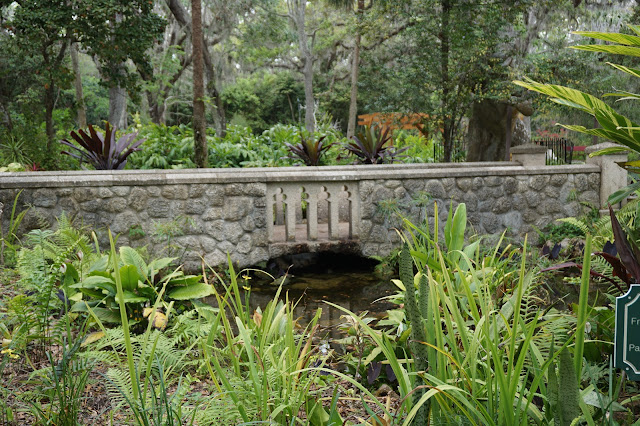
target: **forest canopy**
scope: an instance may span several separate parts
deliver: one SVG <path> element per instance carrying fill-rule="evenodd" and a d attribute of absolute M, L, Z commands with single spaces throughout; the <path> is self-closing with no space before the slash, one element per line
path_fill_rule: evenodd
<path fill-rule="evenodd" d="M 589 118 L 565 111 L 511 83 L 525 77 L 589 90 L 599 96 L 615 88 L 634 91 L 632 79 L 604 72 L 605 55 L 596 56 L 566 48 L 582 42 L 572 31 L 587 30 L 625 32 L 627 23 L 637 23 L 639 8 L 636 1 L 583 0 L 487 0 L 234 0 L 155 0 L 1 1 L 0 8 L 0 158 L 3 164 L 25 158 L 37 168 L 77 168 L 69 159 L 59 160 L 59 140 L 69 138 L 69 131 L 109 122 L 122 131 L 128 127 L 192 125 L 194 114 L 195 63 L 202 63 L 204 114 L 208 134 L 223 138 L 231 126 L 245 127 L 257 136 L 279 124 L 294 126 L 311 133 L 328 123 L 349 138 L 356 133 L 357 115 L 376 113 L 424 114 L 423 132 L 444 149 L 444 161 L 453 160 L 455 143 L 465 141 L 468 158 L 497 136 L 490 126 L 502 126 L 507 111 L 531 110 L 532 134 L 558 133 L 555 122 L 582 124 Z M 201 20 L 196 23 L 192 17 L 195 3 L 201 5 Z M 202 43 L 194 46 L 193 37 L 201 33 Z"/>

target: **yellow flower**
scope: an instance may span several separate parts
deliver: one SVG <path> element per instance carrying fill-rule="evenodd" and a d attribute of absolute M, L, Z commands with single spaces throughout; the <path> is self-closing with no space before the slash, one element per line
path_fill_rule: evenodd
<path fill-rule="evenodd" d="M 242 278 L 246 280 L 248 280 L 252 279 L 252 277 L 248 275 L 242 275 Z"/>
<path fill-rule="evenodd" d="M 19 355 L 13 353 L 13 349 L 5 349 L 1 351 L 0 350 L 0 354 L 6 354 L 12 359 L 16 359 L 20 358 Z"/>

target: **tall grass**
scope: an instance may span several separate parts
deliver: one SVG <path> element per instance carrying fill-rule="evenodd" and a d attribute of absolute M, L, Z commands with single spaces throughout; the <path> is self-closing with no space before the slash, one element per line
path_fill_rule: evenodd
<path fill-rule="evenodd" d="M 308 368 L 318 360 L 318 355 L 312 345 L 312 340 L 317 331 L 317 323 L 321 313 L 320 308 L 308 325 L 298 333 L 296 329 L 297 323 L 293 313 L 293 305 L 285 295 L 285 302 L 280 301 L 282 286 L 263 311 L 258 310 L 252 315 L 248 308 L 248 295 L 242 300 L 237 278 L 233 265 L 229 262 L 230 281 L 228 285 L 221 279 L 226 291 L 215 294 L 219 310 L 212 324 L 208 339 L 203 346 L 205 362 L 211 378 L 224 396 L 229 398 L 241 421 L 246 422 L 260 421 L 281 424 L 292 424 L 296 422 L 300 413 L 305 411 L 307 418 L 324 418 L 328 416 L 315 394 L 312 386 L 318 379 L 319 371 Z M 218 327 L 222 328 L 222 334 L 217 331 Z"/>

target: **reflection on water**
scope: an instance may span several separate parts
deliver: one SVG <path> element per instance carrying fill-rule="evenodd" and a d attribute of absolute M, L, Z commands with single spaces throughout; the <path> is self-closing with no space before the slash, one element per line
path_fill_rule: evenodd
<path fill-rule="evenodd" d="M 386 301 L 374 302 L 381 297 L 395 294 L 396 288 L 389 280 L 382 280 L 378 278 L 370 271 L 346 272 L 332 271 L 328 273 L 315 272 L 306 274 L 298 274 L 291 278 L 283 288 L 281 298 L 285 298 L 284 293 L 288 293 L 289 300 L 298 302 L 294 311 L 297 317 L 301 317 L 304 324 L 310 321 L 318 308 L 322 309 L 320 324 L 325 327 L 331 327 L 344 322 L 340 317 L 344 313 L 325 303 L 327 301 L 341 306 L 355 313 L 368 311 L 370 316 L 381 317 L 388 309 L 392 309 L 395 305 Z M 250 304 L 254 310 L 259 305 L 262 309 L 274 297 L 278 286 L 254 286 L 251 290 Z"/>

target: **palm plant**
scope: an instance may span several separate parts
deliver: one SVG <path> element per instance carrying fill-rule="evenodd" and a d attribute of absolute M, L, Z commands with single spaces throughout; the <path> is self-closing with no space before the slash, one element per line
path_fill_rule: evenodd
<path fill-rule="evenodd" d="M 640 153 L 640 125 L 619 113 L 603 101 L 589 94 L 563 86 L 539 83 L 527 78 L 527 81 L 515 81 L 514 83 L 531 90 L 550 96 L 552 101 L 567 106 L 581 110 L 593 116 L 601 127 L 591 129 L 577 125 L 561 125 L 567 129 L 614 141 L 624 146 L 605 149 L 593 154 L 600 155 L 626 151 Z M 576 34 L 608 42 L 615 44 L 587 45 L 572 46 L 573 48 L 592 52 L 599 52 L 630 56 L 640 56 L 640 26 L 628 25 L 635 35 L 616 33 L 581 31 Z M 611 195 L 608 201 L 613 204 L 623 200 L 630 194 L 640 188 L 640 180 Z M 604 96 L 617 96 L 621 100 L 640 100 L 640 95 L 622 90 Z M 608 62 L 613 68 L 636 77 L 640 77 L 640 70 L 621 65 Z M 640 161 L 630 161 L 621 165 L 629 171 L 637 173 L 640 169 Z"/>

